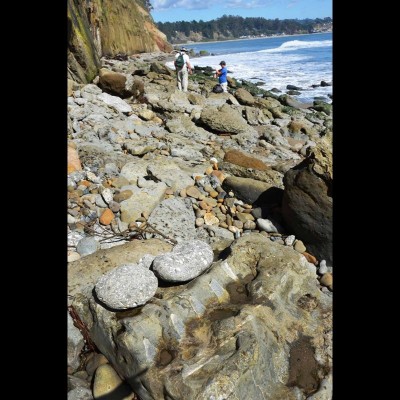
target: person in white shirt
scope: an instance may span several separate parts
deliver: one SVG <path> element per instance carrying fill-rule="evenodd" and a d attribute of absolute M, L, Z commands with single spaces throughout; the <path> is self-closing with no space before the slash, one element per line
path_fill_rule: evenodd
<path fill-rule="evenodd" d="M 174 64 L 176 69 L 177 79 L 177 86 L 180 91 L 187 92 L 188 84 L 188 74 L 192 74 L 192 70 L 193 68 L 190 62 L 189 55 L 187 54 L 188 50 L 184 47 L 182 47 L 179 52 L 175 55 L 175 59 Z M 183 58 L 183 66 L 179 65 L 179 60 L 178 60 L 181 54 Z"/>

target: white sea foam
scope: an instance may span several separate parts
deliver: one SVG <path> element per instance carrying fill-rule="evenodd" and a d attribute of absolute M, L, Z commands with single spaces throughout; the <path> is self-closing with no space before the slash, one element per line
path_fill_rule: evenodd
<path fill-rule="evenodd" d="M 320 96 L 325 97 L 325 101 L 331 102 L 327 95 L 332 93 L 332 86 L 314 88 L 310 85 L 318 85 L 321 81 L 332 82 L 332 39 L 324 40 L 331 34 L 314 34 L 316 35 L 289 37 L 282 37 L 214 43 L 200 43 L 188 46 L 189 48 L 193 47 L 195 51 L 206 50 L 215 55 L 190 58 L 193 65 L 202 67 L 209 66 L 215 68 L 221 60 L 226 61 L 229 75 L 239 81 L 243 79 L 257 84 L 262 88 L 268 90 L 276 88 L 285 93 L 287 85 L 294 85 L 302 88 L 301 94 L 295 97 L 302 102 L 312 102 L 315 97 Z M 167 63 L 168 66 L 173 67 L 173 63 Z"/>
<path fill-rule="evenodd" d="M 289 41 L 282 44 L 279 47 L 270 49 L 260 50 L 260 52 L 275 53 L 275 52 L 290 51 L 309 48 L 326 47 L 331 47 L 332 45 L 332 40 L 314 41 L 308 41 L 292 40 L 294 41 Z"/>
<path fill-rule="evenodd" d="M 295 96 L 298 100 L 305 102 L 312 102 L 315 96 L 325 96 L 327 102 L 332 102 L 326 96 L 332 93 L 332 86 L 312 88 L 311 85 L 320 84 L 321 81 L 332 82 L 332 65 L 331 58 L 317 62 L 313 61 L 313 55 L 306 52 L 290 52 L 287 50 L 295 50 L 325 46 L 331 46 L 332 41 L 302 42 L 296 40 L 284 43 L 277 48 L 251 52 L 245 52 L 213 56 L 208 56 L 197 58 L 192 58 L 192 63 L 196 66 L 204 67 L 218 65 L 221 59 L 226 60 L 229 75 L 239 80 L 243 79 L 255 83 L 263 82 L 260 87 L 267 90 L 274 88 L 286 92 L 286 86 L 290 84 L 303 88 L 301 95 Z"/>

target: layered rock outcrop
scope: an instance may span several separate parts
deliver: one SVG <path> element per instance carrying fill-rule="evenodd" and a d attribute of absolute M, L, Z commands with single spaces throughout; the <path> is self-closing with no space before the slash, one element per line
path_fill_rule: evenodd
<path fill-rule="evenodd" d="M 173 47 L 168 43 L 165 35 L 157 29 L 151 16 L 139 0 L 68 0 L 68 78 L 81 83 L 89 83 L 95 78 L 100 67 L 100 56 L 114 56 L 120 53 L 131 54 L 158 51 L 170 52 Z"/>

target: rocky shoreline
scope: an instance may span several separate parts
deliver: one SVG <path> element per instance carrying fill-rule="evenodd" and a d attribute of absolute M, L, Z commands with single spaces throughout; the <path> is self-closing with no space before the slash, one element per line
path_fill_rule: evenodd
<path fill-rule="evenodd" d="M 332 105 L 319 101 L 309 104 L 300 103 L 286 94 L 280 96 L 229 77 L 229 93 L 216 94 L 211 91 L 215 83 L 208 69 L 196 69 L 190 80 L 187 94 L 176 90 L 175 72 L 164 66 L 174 55 L 163 53 L 144 53 L 121 59 L 101 59 L 103 67 L 92 84 L 84 85 L 68 80 L 68 367 L 69 399 L 127 398 L 156 399 L 332 399 L 331 313 L 333 284 L 332 245 Z"/>

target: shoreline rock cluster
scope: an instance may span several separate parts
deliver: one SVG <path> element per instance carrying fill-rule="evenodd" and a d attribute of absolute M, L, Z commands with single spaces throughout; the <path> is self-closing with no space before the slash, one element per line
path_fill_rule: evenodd
<path fill-rule="evenodd" d="M 100 390 L 111 375 L 113 391 L 123 390 L 127 398 L 155 399 L 207 398 L 223 391 L 227 398 L 259 398 L 246 369 L 254 370 L 257 390 L 273 399 L 331 398 L 331 310 L 333 275 L 331 240 L 332 172 L 332 104 L 303 105 L 287 95 L 279 96 L 230 79 L 228 94 L 211 93 L 215 80 L 209 79 L 207 71 L 197 71 L 190 79 L 187 94 L 176 90 L 175 72 L 164 65 L 171 56 L 164 53 L 149 53 L 129 57 L 125 60 L 102 59 L 103 67 L 93 83 L 84 85 L 69 81 L 68 104 L 68 302 L 75 310 L 98 350 L 93 355 L 69 316 L 68 335 L 69 399 L 98 398 L 108 393 Z M 307 380 L 300 378 L 291 359 L 300 345 L 309 356 Z M 259 359 L 239 357 L 239 347 L 228 344 L 224 331 L 261 355 Z M 255 318 L 268 322 L 243 328 L 250 339 L 239 339 L 237 327 Z M 267 360 L 273 353 L 277 363 L 260 382 Z M 206 379 L 216 373 L 205 360 L 212 360 L 220 371 L 212 381 Z M 222 384 L 232 372 L 236 376 L 229 388 Z M 285 316 L 282 321 L 275 318 L 277 310 Z M 89 360 L 100 359 L 95 369 Z M 256 397 L 244 397 L 246 390 Z M 227 360 L 237 356 L 236 364 Z M 270 345 L 260 346 L 268 338 Z M 154 322 L 146 326 L 148 317 Z"/>

